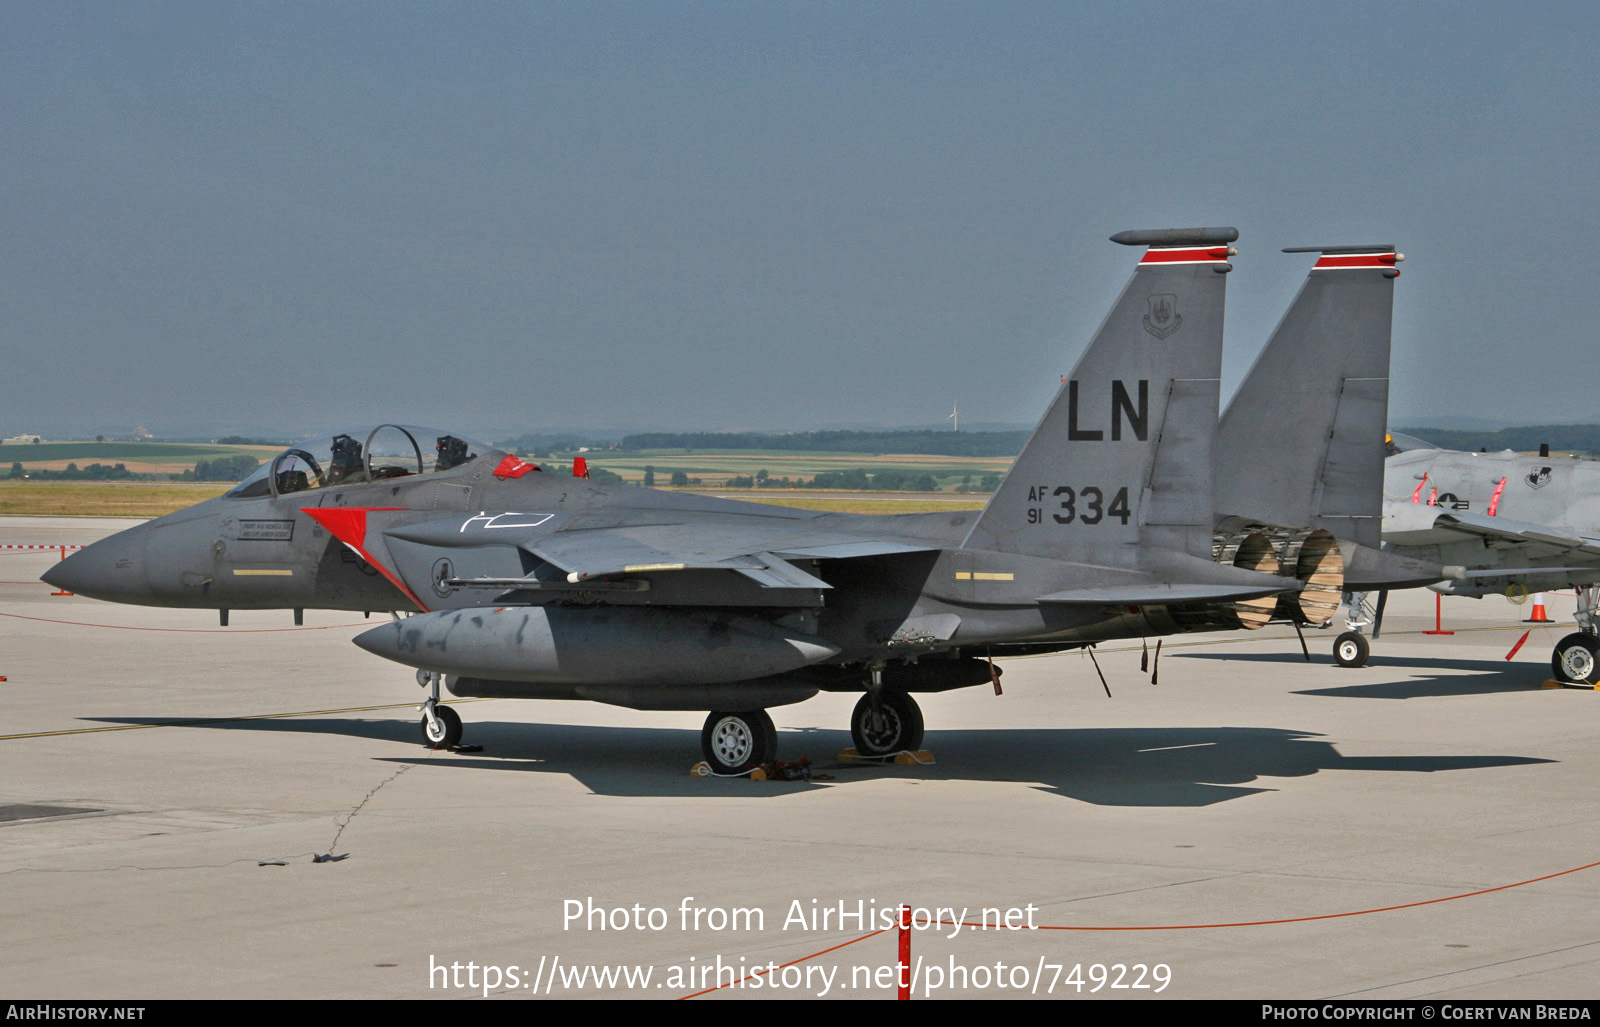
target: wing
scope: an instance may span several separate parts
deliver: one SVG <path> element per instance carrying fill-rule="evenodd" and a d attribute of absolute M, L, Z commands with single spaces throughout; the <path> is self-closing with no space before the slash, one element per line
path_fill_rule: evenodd
<path fill-rule="evenodd" d="M 1555 559 L 1584 566 L 1591 565 L 1600 571 L 1600 541 L 1558 531 L 1548 526 L 1464 512 L 1454 513 L 1439 513 L 1434 522 L 1434 528 L 1460 536 L 1472 536 L 1482 540 L 1486 548 L 1513 551 L 1521 558 L 1533 561 Z"/>
<path fill-rule="evenodd" d="M 730 570 L 767 587 L 829 588 L 825 582 L 799 569 L 790 560 L 856 557 L 920 551 L 930 548 L 888 540 L 876 540 L 784 524 L 778 525 L 715 522 L 709 523 L 650 525 L 560 531 L 524 542 L 520 548 L 566 572 L 570 583 L 605 576 L 688 570 Z"/>
<path fill-rule="evenodd" d="M 1386 518 L 1385 541 L 1402 546 L 1458 546 L 1476 541 L 1466 549 L 1442 549 L 1445 558 L 1460 564 L 1441 568 L 1447 579 L 1472 583 L 1472 589 L 1480 593 L 1503 584 L 1518 584 L 1535 589 L 1600 582 L 1600 540 L 1545 525 L 1467 512 L 1434 512 L 1438 509 L 1405 504 Z"/>
<path fill-rule="evenodd" d="M 516 601 L 515 592 L 567 591 L 582 597 L 597 592 L 650 591 L 649 603 L 662 605 L 773 606 L 817 607 L 830 584 L 803 566 L 815 560 L 933 551 L 937 547 L 820 529 L 792 518 L 737 516 L 682 518 L 671 512 L 640 513 L 649 523 L 601 523 L 589 515 L 511 512 L 419 521 L 419 511 L 307 509 L 317 522 L 392 581 L 425 610 Z"/>

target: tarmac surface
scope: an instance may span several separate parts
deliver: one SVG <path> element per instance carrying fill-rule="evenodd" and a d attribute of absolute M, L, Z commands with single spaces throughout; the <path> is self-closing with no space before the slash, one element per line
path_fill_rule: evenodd
<path fill-rule="evenodd" d="M 36 579 L 60 553 L 0 548 L 0 670 L 9 718 L 0 733 L 0 995 L 27 999 L 560 997 L 681 997 L 773 964 L 782 968 L 701 998 L 893 998 L 896 932 L 876 933 L 903 903 L 985 928 L 943 925 L 911 932 L 916 996 L 1018 998 L 1595 999 L 1600 989 L 1600 701 L 1594 690 L 1544 688 L 1551 645 L 1571 630 L 1571 597 L 1549 597 L 1551 617 L 1508 663 L 1531 606 L 1451 598 L 1441 607 L 1452 636 L 1432 636 L 1433 593 L 1397 593 L 1367 668 L 1337 668 L 1329 654 L 1335 630 L 1309 632 L 1310 664 L 1289 628 L 1166 638 L 1152 686 L 1137 644 L 1109 643 L 1097 653 L 1113 697 L 1081 653 L 1004 661 L 1004 696 L 984 687 L 922 697 L 931 766 L 841 766 L 853 696 L 829 695 L 774 710 L 783 760 L 808 756 L 826 780 L 778 782 L 694 777 L 702 714 L 642 713 L 583 702 L 457 701 L 474 754 L 423 750 L 411 671 L 361 653 L 348 640 L 373 622 L 345 613 L 237 612 L 224 630 L 213 613 L 128 607 L 60 595 Z M 132 521 L 0 517 L 0 545 L 84 544 Z M 634 981 L 596 979 L 621 967 Z"/>

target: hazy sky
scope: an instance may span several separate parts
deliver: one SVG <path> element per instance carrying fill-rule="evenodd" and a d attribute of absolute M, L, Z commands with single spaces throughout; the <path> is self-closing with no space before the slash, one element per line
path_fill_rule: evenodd
<path fill-rule="evenodd" d="M 1397 285 L 1392 422 L 1457 414 L 1531 423 L 1599 417 L 1596 286 L 1585 248 L 1599 239 L 1600 5 L 1589 3 L 728 3 L 12 3 L 0 4 L 0 432 L 301 430 L 397 419 L 489 434 L 552 425 L 777 428 L 938 422 L 959 401 L 963 421 L 1034 421 L 1126 279 L 1138 252 L 1105 241 L 1123 228 L 1234 224 L 1242 232 L 1228 301 L 1226 397 L 1284 310 L 1312 260 L 1282 246 L 1392 241 L 1409 256 Z"/>

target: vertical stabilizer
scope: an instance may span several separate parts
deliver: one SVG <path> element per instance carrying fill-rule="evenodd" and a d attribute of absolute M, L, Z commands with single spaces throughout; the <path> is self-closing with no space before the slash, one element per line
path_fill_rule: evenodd
<path fill-rule="evenodd" d="M 1215 452 L 1215 505 L 1218 515 L 1298 528 L 1320 528 L 1365 546 L 1378 547 L 1380 535 L 1394 278 L 1400 257 L 1392 246 L 1300 247 L 1284 251 L 1318 253 L 1319 259 L 1220 421 Z"/>
<path fill-rule="evenodd" d="M 965 541 L 967 547 L 1067 560 L 1133 567 L 1142 546 L 1170 549 L 1210 559 L 1213 518 L 1210 475 L 1217 414 L 1226 273 L 1237 232 L 1233 227 L 1122 232 L 1113 242 L 1148 247 L 1130 280 Z"/>

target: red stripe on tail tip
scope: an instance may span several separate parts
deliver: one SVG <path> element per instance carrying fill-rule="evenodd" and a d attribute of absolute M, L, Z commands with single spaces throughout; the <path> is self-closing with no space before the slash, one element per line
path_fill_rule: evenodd
<path fill-rule="evenodd" d="M 1374 268 L 1392 267 L 1397 259 L 1395 252 L 1377 254 L 1347 254 L 1323 255 L 1314 266 L 1313 270 L 1324 269 Z"/>
<path fill-rule="evenodd" d="M 1201 247 L 1151 248 L 1145 253 L 1140 262 L 1142 264 L 1212 262 L 1225 261 L 1229 256 L 1228 247 L 1223 246 Z"/>

